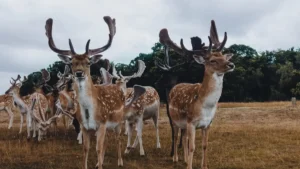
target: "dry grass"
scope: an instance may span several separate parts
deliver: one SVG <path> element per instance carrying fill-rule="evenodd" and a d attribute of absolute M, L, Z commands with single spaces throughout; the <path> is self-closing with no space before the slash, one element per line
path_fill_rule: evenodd
<path fill-rule="evenodd" d="M 290 108 L 290 102 L 272 102 L 268 103 L 220 103 L 216 118 L 211 126 L 208 151 L 209 161 L 209 165 L 211 169 L 274 169 L 300 168 L 300 113 L 299 108 Z M 50 137 L 46 140 L 40 143 L 33 140 L 26 142 L 25 131 L 22 136 L 18 136 L 18 117 L 16 117 L 14 128 L 11 130 L 6 129 L 7 125 L 7 121 L 3 122 L 7 115 L 0 115 L 2 122 L 0 132 L 0 169 L 76 169 L 81 167 L 82 161 L 82 146 L 77 144 L 75 140 L 76 136 L 73 131 L 69 131 L 68 135 L 64 136 L 62 128 L 58 137 Z M 152 122 L 145 125 L 143 138 L 146 157 L 140 157 L 138 150 L 134 150 L 130 155 L 124 156 L 124 169 L 174 169 L 181 169 L 186 167 L 182 160 L 182 148 L 180 151 L 180 161 L 175 165 L 169 156 L 171 137 L 170 130 L 164 110 L 161 110 L 160 133 L 162 148 L 156 150 L 155 137 L 155 132 Z M 110 144 L 106 154 L 104 168 L 108 168 L 113 169 L 117 168 L 117 158 L 115 140 L 110 138 Z M 200 168 L 201 164 L 201 135 L 198 130 L 196 144 L 196 152 L 194 158 L 194 168 Z M 95 139 L 93 139 L 89 159 L 89 168 L 93 168 L 96 164 Z M 124 135 L 123 140 L 123 149 L 125 148 L 126 138 Z"/>

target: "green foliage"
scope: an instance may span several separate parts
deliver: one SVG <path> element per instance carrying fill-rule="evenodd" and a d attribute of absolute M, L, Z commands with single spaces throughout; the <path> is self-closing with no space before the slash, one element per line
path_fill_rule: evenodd
<path fill-rule="evenodd" d="M 235 44 L 224 50 L 224 53 L 233 53 L 234 55 L 232 59 L 236 66 L 234 71 L 225 75 L 223 91 L 221 101 L 261 101 L 284 100 L 288 100 L 293 96 L 300 96 L 300 66 L 300 50 L 292 48 L 287 50 L 264 51 L 259 53 L 254 49 L 248 46 Z M 116 64 L 117 71 L 122 71 L 122 75 L 131 75 L 137 71 L 136 64 L 137 60 L 143 60 L 147 66 L 145 72 L 141 78 L 132 79 L 128 84 L 129 87 L 135 84 L 157 87 L 155 83 L 167 73 L 171 73 L 174 75 L 178 76 L 178 83 L 185 82 L 193 83 L 202 82 L 204 71 L 204 67 L 194 62 L 180 66 L 171 72 L 166 72 L 156 67 L 154 63 L 154 58 L 159 58 L 163 59 L 164 56 L 163 47 L 160 43 L 156 43 L 152 48 L 152 52 L 147 54 L 141 53 L 127 64 Z M 28 77 L 28 81 L 23 84 L 21 91 L 22 95 L 25 95 L 33 92 L 32 86 L 33 88 L 32 82 L 36 82 L 40 80 L 41 76 L 40 72 L 33 72 Z M 54 85 L 57 81 L 57 76 L 58 71 L 63 72 L 64 70 L 65 64 L 59 61 L 49 66 L 47 69 L 51 74 L 51 80 L 47 83 L 50 85 Z M 173 66 L 177 64 L 183 63 L 186 59 L 178 55 L 174 51 L 170 50 L 169 54 L 170 58 L 170 65 Z M 99 69 L 106 64 L 102 61 L 91 66 L 91 75 L 95 75 L 100 76 Z M 156 88 L 158 91 L 162 100 L 165 100 L 164 88 Z"/>

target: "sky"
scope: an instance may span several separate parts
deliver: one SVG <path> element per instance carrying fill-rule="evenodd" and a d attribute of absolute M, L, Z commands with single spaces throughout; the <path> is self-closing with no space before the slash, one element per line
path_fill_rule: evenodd
<path fill-rule="evenodd" d="M 116 19 L 116 33 L 111 48 L 103 53 L 103 57 L 117 63 L 128 63 L 140 53 L 151 53 L 151 47 L 159 40 L 158 35 L 161 28 L 167 28 L 171 39 L 178 44 L 182 37 L 187 47 L 191 49 L 190 37 L 194 36 L 205 37 L 209 36 L 210 20 L 215 20 L 219 34 L 222 40 L 225 30 L 228 34 L 227 47 L 233 44 L 246 44 L 260 51 L 268 50 L 285 49 L 292 47 L 300 47 L 297 42 L 300 38 L 300 26 L 299 11 L 300 1 L 294 0 L 213 0 L 138 0 L 63 0 L 0 0 L 0 80 L 0 94 L 4 93 L 10 86 L 9 81 L 11 77 L 17 78 L 18 73 L 22 76 L 46 67 L 59 59 L 55 53 L 49 49 L 45 32 L 45 23 L 48 18 L 53 18 L 53 35 L 56 47 L 69 50 L 68 39 L 71 37 L 76 53 L 84 53 L 86 41 L 91 38 L 90 48 L 97 48 L 107 43 L 109 30 L 102 17 L 107 15 Z M 206 43 L 208 39 L 203 38 Z"/>

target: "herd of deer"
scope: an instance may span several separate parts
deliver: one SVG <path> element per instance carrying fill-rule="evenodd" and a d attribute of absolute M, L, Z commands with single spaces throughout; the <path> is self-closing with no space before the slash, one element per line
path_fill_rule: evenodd
<path fill-rule="evenodd" d="M 135 85 L 131 88 L 127 88 L 127 83 L 130 79 L 141 77 L 146 67 L 145 63 L 141 60 L 137 61 L 138 71 L 131 76 L 124 76 L 112 66 L 112 74 L 109 73 L 110 66 L 100 69 L 101 78 L 93 78 L 90 74 L 90 66 L 98 62 L 102 57 L 101 53 L 105 51 L 111 46 L 116 30 L 116 21 L 105 15 L 104 20 L 107 24 L 109 29 L 109 39 L 107 44 L 97 49 L 89 49 L 90 40 L 87 41 L 85 54 L 77 54 L 74 49 L 71 40 L 69 39 L 70 50 L 62 50 L 56 47 L 52 35 L 53 19 L 47 19 L 45 28 L 49 46 L 66 65 L 64 72 L 56 74 L 59 79 L 56 85 L 50 87 L 47 83 L 50 79 L 50 73 L 43 69 L 41 82 L 34 84 L 35 92 L 29 96 L 21 97 L 19 92 L 22 84 L 27 78 L 21 79 L 20 74 L 16 79 L 12 78 L 11 86 L 1 98 L 0 108 L 8 113 L 10 118 L 8 128 L 12 127 L 14 115 L 12 109 L 18 109 L 21 114 L 20 134 L 22 132 L 23 118 L 26 117 L 27 139 L 31 138 L 31 131 L 33 131 L 32 137 L 38 136 L 39 141 L 43 139 L 52 123 L 56 132 L 57 125 L 56 120 L 61 117 L 70 119 L 78 134 L 79 145 L 83 143 L 83 168 L 87 169 L 87 164 L 91 135 L 96 135 L 96 148 L 98 159 L 97 168 L 102 168 L 107 144 L 106 139 L 106 131 L 112 131 L 116 133 L 118 156 L 118 166 L 123 166 L 121 147 L 121 125 L 125 120 L 125 132 L 128 136 L 127 145 L 125 152 L 127 154 L 139 144 L 140 148 L 140 156 L 145 155 L 142 138 L 143 120 L 153 119 L 156 130 L 156 147 L 160 148 L 158 123 L 160 103 L 160 98 L 154 87 Z M 226 31 L 224 36 L 224 40 L 220 43 L 214 21 L 212 21 L 210 31 L 208 47 L 197 37 L 192 38 L 193 51 L 186 49 L 181 38 L 180 46 L 176 45 L 169 37 L 167 29 L 162 29 L 159 34 L 160 41 L 165 47 L 165 60 L 155 59 L 156 66 L 166 71 L 171 70 L 168 52 L 170 48 L 180 55 L 205 66 L 203 82 L 195 84 L 181 83 L 174 86 L 168 93 L 167 111 L 172 129 L 172 139 L 173 161 L 178 162 L 177 147 L 177 139 L 180 128 L 184 151 L 184 160 L 187 164 L 188 169 L 192 168 L 193 155 L 195 150 L 195 129 L 202 129 L 202 168 L 207 169 L 207 153 L 208 131 L 216 112 L 217 104 L 222 92 L 223 78 L 225 73 L 233 71 L 235 66 L 230 60 L 233 54 L 221 54 L 227 40 Z M 130 144 L 134 125 L 137 133 L 134 143 Z M 47 94 L 43 93 L 42 86 L 50 88 L 51 92 Z M 66 128 L 70 125 L 64 119 Z M 115 77 L 115 84 L 112 82 Z"/>

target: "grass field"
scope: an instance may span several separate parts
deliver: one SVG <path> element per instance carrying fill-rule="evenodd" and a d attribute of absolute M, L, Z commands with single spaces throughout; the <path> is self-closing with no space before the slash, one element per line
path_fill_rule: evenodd
<path fill-rule="evenodd" d="M 300 107 L 292 108 L 290 102 L 271 102 L 269 103 L 220 103 L 215 119 L 212 124 L 209 136 L 208 154 L 209 168 L 214 169 L 275 169 L 300 168 Z M 19 117 L 15 117 L 13 129 L 7 130 L 7 115 L 1 112 L 0 117 L 0 169 L 74 169 L 81 168 L 82 162 L 82 145 L 77 144 L 75 132 L 70 129 L 66 137 L 61 126 L 59 134 L 57 137 L 50 136 L 45 140 L 39 143 L 34 140 L 26 141 L 26 131 L 20 136 L 18 135 Z M 138 149 L 134 150 L 128 155 L 123 155 L 124 165 L 123 169 L 181 169 L 186 167 L 183 161 L 182 149 L 179 150 L 179 162 L 174 164 L 170 155 L 171 132 L 164 107 L 161 110 L 160 127 L 161 149 L 156 149 L 155 136 L 155 131 L 151 121 L 145 124 L 143 135 L 144 148 L 146 153 L 146 157 L 140 157 Z M 104 164 L 104 168 L 111 169 L 117 168 L 117 164 L 116 141 L 111 137 L 106 154 Z M 196 152 L 194 156 L 194 168 L 200 168 L 201 164 L 201 133 L 199 129 L 197 133 L 196 144 Z M 95 140 L 93 138 L 89 158 L 89 168 L 94 168 L 96 163 Z M 127 137 L 123 135 L 123 150 L 125 150 Z"/>

